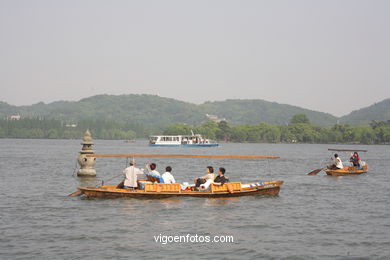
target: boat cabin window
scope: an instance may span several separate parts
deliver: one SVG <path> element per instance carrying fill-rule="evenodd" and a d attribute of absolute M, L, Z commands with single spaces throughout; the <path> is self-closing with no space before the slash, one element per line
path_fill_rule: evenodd
<path fill-rule="evenodd" d="M 178 136 L 164 136 L 159 139 L 162 141 L 170 142 L 173 141 L 180 141 L 180 137 Z"/>

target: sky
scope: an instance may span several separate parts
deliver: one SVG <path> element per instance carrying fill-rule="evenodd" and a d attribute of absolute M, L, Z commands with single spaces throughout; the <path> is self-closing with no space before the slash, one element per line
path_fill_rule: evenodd
<path fill-rule="evenodd" d="M 229 99 L 259 99 L 296 106 L 341 116 L 383 100 L 390 97 L 390 1 L 372 0 L 363 1 L 355 0 L 252 0 L 100 0 L 0 0 L 0 100 L 13 105 L 29 105 L 41 102 L 49 103 L 62 100 L 75 101 L 98 94 L 153 94 L 198 104 Z"/>

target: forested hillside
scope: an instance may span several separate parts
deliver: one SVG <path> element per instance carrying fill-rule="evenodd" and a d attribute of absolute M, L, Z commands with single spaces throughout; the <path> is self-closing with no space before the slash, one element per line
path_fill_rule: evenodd
<path fill-rule="evenodd" d="M 76 102 L 62 101 L 55 102 L 48 104 L 40 103 L 29 106 L 11 106 L 5 103 L 0 103 L 0 116 L 3 118 L 13 114 L 19 114 L 23 117 L 35 118 L 39 117 L 56 119 L 67 122 L 77 122 L 81 120 L 109 120 L 127 123 L 166 126 L 177 123 L 184 123 L 192 125 L 196 125 L 208 120 L 206 114 L 216 115 L 220 118 L 224 118 L 232 124 L 249 124 L 254 123 L 284 124 L 288 123 L 292 116 L 296 114 L 306 114 L 312 123 L 319 126 L 331 126 L 336 122 L 337 118 L 329 114 L 314 111 L 302 108 L 259 100 L 230 100 L 219 102 L 206 102 L 205 104 L 199 105 L 153 95 L 99 95 L 80 100 Z"/>
<path fill-rule="evenodd" d="M 265 123 L 267 124 L 286 125 L 295 114 L 303 114 L 307 116 L 311 124 L 322 127 L 331 127 L 337 123 L 358 126 L 364 125 L 368 126 L 372 121 L 387 122 L 390 118 L 390 98 L 369 107 L 360 109 L 340 118 L 327 113 L 314 111 L 294 106 L 261 100 L 232 100 L 209 102 L 198 105 L 169 98 L 160 97 L 155 95 L 100 95 L 87 98 L 75 102 L 65 101 L 59 101 L 47 104 L 41 102 L 30 106 L 13 106 L 0 101 L 0 118 L 3 119 L 18 114 L 23 118 L 36 118 L 55 119 L 65 123 L 75 123 L 85 120 L 104 120 L 126 124 L 161 127 L 165 127 L 173 124 L 182 123 L 190 125 L 198 125 L 208 120 L 206 113 L 228 122 L 232 125 L 253 124 Z"/>
<path fill-rule="evenodd" d="M 160 125 L 164 126 L 179 122 L 194 124 L 201 122 L 202 120 L 206 120 L 206 116 L 200 113 L 198 107 L 194 104 L 187 103 L 177 100 L 150 95 L 122 95 L 118 96 L 108 95 L 98 95 L 75 102 L 63 101 L 54 102 L 49 104 L 40 103 L 30 106 L 13 107 L 14 113 L 18 113 L 23 117 L 28 117 L 33 118 L 40 117 L 56 119 L 67 122 L 77 122 L 81 120 L 107 120 L 128 123 L 133 123 L 149 125 Z M 4 111 L 0 111 L 1 114 L 5 115 Z"/>
<path fill-rule="evenodd" d="M 295 114 L 305 114 L 314 125 L 321 126 L 333 126 L 337 121 L 337 117 L 333 116 L 329 114 L 310 110 L 294 106 L 261 100 L 225 100 L 227 101 L 210 102 L 200 105 L 204 113 L 215 114 L 234 124 L 255 124 L 259 123 L 278 124 L 282 125 L 288 123 Z"/>
<path fill-rule="evenodd" d="M 369 125 L 373 121 L 386 121 L 390 120 L 390 99 L 386 99 L 378 103 L 376 103 L 368 107 L 364 108 L 354 111 L 347 115 L 340 118 L 339 122 L 343 124 L 348 124 L 357 126 L 358 125 Z"/>

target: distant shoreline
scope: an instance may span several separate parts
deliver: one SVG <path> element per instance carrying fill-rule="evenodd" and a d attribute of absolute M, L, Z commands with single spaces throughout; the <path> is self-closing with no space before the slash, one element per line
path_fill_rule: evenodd
<path fill-rule="evenodd" d="M 298 144 L 302 144 L 323 145 L 363 145 L 367 146 L 378 145 L 390 145 L 390 142 L 388 143 L 362 144 L 364 143 L 312 143 L 296 142 L 292 143 L 282 142 L 275 143 L 269 142 L 232 142 L 218 141 L 218 143 L 223 144 L 292 144 L 290 145 Z M 63 138 L 0 138 L 0 140 L 53 140 L 74 141 L 81 141 L 82 139 L 83 138 L 76 139 L 78 138 L 71 138 L 67 139 Z M 148 142 L 148 138 L 138 138 L 136 142 L 124 142 L 127 140 L 125 139 L 103 139 L 95 138 L 92 140 L 97 141 L 119 141 L 130 144 L 133 144 L 139 142 Z"/>

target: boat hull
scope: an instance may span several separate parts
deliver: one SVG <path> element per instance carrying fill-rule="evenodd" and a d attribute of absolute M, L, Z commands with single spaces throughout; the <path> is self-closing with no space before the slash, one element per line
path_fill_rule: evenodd
<path fill-rule="evenodd" d="M 359 168 L 355 167 L 348 166 L 341 169 L 328 169 L 324 170 L 327 175 L 334 176 L 342 176 L 357 175 L 365 173 L 367 173 L 368 169 L 368 165 L 364 165 L 362 169 L 357 169 Z"/>
<path fill-rule="evenodd" d="M 113 186 L 89 187 L 78 187 L 79 191 L 87 197 L 94 198 L 132 198 L 157 199 L 173 197 L 187 197 L 210 198 L 217 198 L 236 197 L 258 195 L 276 195 L 279 193 L 281 185 L 283 184 L 283 181 L 276 181 L 274 182 L 269 182 L 261 186 L 254 187 L 248 188 L 243 188 L 242 190 L 238 191 L 231 192 L 227 191 L 220 192 L 202 191 L 191 191 L 169 192 L 149 192 L 142 190 L 138 190 L 132 191 L 124 189 L 119 189 Z"/>

